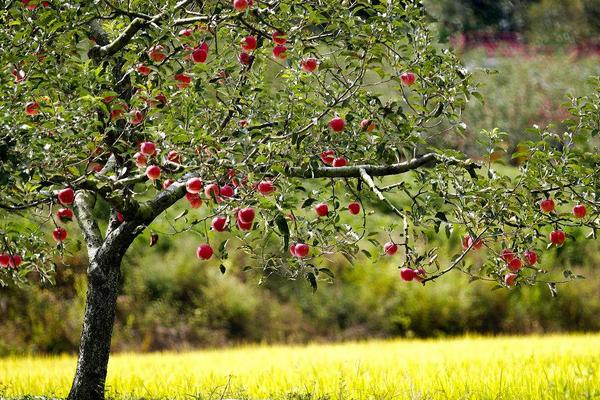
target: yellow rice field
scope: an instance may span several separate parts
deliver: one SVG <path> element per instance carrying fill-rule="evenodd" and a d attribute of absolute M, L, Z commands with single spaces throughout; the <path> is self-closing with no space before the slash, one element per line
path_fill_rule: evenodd
<path fill-rule="evenodd" d="M 180 353 L 124 354 L 113 355 L 109 366 L 108 391 L 111 398 L 222 399 L 226 398 L 349 399 L 600 399 L 600 334 L 590 335 L 483 338 L 472 337 L 444 340 L 409 340 L 375 341 L 303 346 L 248 346 L 218 350 L 208 350 Z M 70 356 L 55 357 L 11 358 L 0 359 L 0 397 L 18 397 L 26 394 L 53 397 L 66 396 L 74 368 L 74 358 Z"/>

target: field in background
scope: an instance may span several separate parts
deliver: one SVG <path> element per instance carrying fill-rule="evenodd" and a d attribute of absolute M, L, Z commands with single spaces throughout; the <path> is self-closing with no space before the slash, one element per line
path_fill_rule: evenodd
<path fill-rule="evenodd" d="M 109 366 L 108 393 L 117 399 L 128 398 L 222 399 L 227 398 L 346 399 L 537 399 L 591 399 L 600 397 L 600 335 L 577 335 L 573 336 L 466 338 L 443 340 L 412 340 L 378 341 L 306 346 L 254 346 L 183 353 L 121 354 L 112 357 Z M 34 395 L 63 396 L 67 393 L 74 367 L 74 357 L 57 357 L 10 358 L 0 359 L 0 397 L 27 394 Z"/>

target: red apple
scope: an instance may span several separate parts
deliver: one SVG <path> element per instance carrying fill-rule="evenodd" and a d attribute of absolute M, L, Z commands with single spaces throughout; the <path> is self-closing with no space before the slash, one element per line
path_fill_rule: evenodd
<path fill-rule="evenodd" d="M 22 259 L 20 255 L 16 254 L 15 254 L 11 256 L 9 260 L 9 266 L 12 268 L 18 268 L 21 263 L 22 263 Z"/>
<path fill-rule="evenodd" d="M 72 221 L 73 217 L 73 211 L 70 209 L 66 208 L 62 208 L 57 211 L 57 217 L 63 222 L 68 222 Z"/>
<path fill-rule="evenodd" d="M 315 210 L 318 216 L 321 217 L 327 216 L 329 212 L 328 205 L 324 203 L 320 203 L 315 206 Z"/>
<path fill-rule="evenodd" d="M 134 158 L 136 166 L 140 168 L 145 167 L 147 164 L 147 157 L 143 154 L 139 152 L 138 152 L 134 154 Z"/>
<path fill-rule="evenodd" d="M 25 109 L 25 113 L 30 116 L 34 116 L 38 114 L 39 114 L 40 110 L 38 109 L 40 108 L 39 103 L 35 102 L 30 102 L 26 104 Z"/>
<path fill-rule="evenodd" d="M 396 254 L 398 250 L 398 245 L 392 242 L 388 242 L 384 244 L 384 251 L 387 255 L 392 256 Z"/>
<path fill-rule="evenodd" d="M 332 150 L 324 150 L 320 155 L 320 157 L 323 163 L 327 165 L 332 165 L 333 162 L 335 158 L 335 152 Z"/>
<path fill-rule="evenodd" d="M 22 70 L 13 69 L 11 72 L 14 78 L 14 82 L 15 84 L 20 83 L 24 81 L 26 76 L 24 71 Z"/>
<path fill-rule="evenodd" d="M 249 52 L 255 50 L 257 47 L 257 41 L 256 37 L 250 35 L 241 40 L 241 47 L 244 52 Z"/>
<path fill-rule="evenodd" d="M 272 39 L 276 44 L 281 45 L 285 44 L 287 41 L 287 36 L 285 33 L 278 31 L 274 31 L 272 34 Z"/>
<path fill-rule="evenodd" d="M 535 251 L 531 250 L 526 250 L 523 255 L 528 265 L 533 265 L 537 263 L 538 257 L 537 253 Z"/>
<path fill-rule="evenodd" d="M 164 46 L 158 44 L 152 47 L 151 47 L 148 53 L 149 56 L 152 61 L 157 62 L 161 62 L 165 60 L 166 58 L 165 50 Z"/>
<path fill-rule="evenodd" d="M 60 190 L 57 195 L 58 201 L 63 205 L 67 206 L 72 204 L 74 200 L 75 196 L 75 194 L 72 188 L 66 188 L 61 190 Z"/>
<path fill-rule="evenodd" d="M 228 198 L 234 196 L 234 189 L 232 186 L 228 185 L 225 185 L 220 188 L 220 193 L 222 197 L 226 197 Z"/>
<path fill-rule="evenodd" d="M 140 150 L 143 155 L 149 156 L 153 156 L 156 152 L 156 147 L 154 143 L 152 142 L 146 141 L 148 142 L 142 142 L 140 145 Z"/>
<path fill-rule="evenodd" d="M 172 163 L 176 164 L 180 164 L 180 157 L 177 151 L 173 150 L 172 150 L 167 153 L 167 160 Z"/>
<path fill-rule="evenodd" d="M 174 182 L 172 179 L 167 179 L 163 182 L 162 186 L 164 190 L 168 189 Z"/>
<path fill-rule="evenodd" d="M 199 48 L 194 49 L 191 55 L 192 59 L 195 63 L 202 63 L 206 62 L 208 54 L 208 50 L 201 47 Z"/>
<path fill-rule="evenodd" d="M 148 76 L 151 72 L 151 68 L 147 66 L 144 64 L 139 64 L 137 68 L 138 73 L 143 74 L 141 75 Z"/>
<path fill-rule="evenodd" d="M 400 275 L 402 280 L 407 281 L 411 281 L 417 276 L 416 271 L 410 268 L 405 267 L 400 269 Z"/>
<path fill-rule="evenodd" d="M 196 177 L 192 178 L 190 178 L 186 183 L 186 189 L 188 193 L 196 194 L 200 192 L 202 189 L 203 183 L 201 179 Z"/>
<path fill-rule="evenodd" d="M 501 257 L 505 262 L 510 263 L 516 257 L 515 253 L 511 250 L 507 249 L 503 249 L 501 253 Z"/>
<path fill-rule="evenodd" d="M 514 273 L 509 273 L 505 275 L 504 279 L 505 285 L 511 287 L 516 285 L 516 280 L 518 277 L 518 275 Z"/>
<path fill-rule="evenodd" d="M 161 168 L 155 165 L 151 165 L 147 167 L 146 172 L 146 176 L 151 180 L 158 180 L 161 174 Z"/>
<path fill-rule="evenodd" d="M 275 188 L 272 181 L 266 180 L 262 180 L 264 181 L 259 182 L 257 186 L 257 190 L 264 196 L 265 196 L 269 195 L 275 191 Z"/>
<path fill-rule="evenodd" d="M 175 85 L 181 89 L 186 88 L 190 83 L 192 79 L 191 77 L 187 75 L 182 73 L 179 73 L 174 76 L 174 79 L 179 82 Z"/>
<path fill-rule="evenodd" d="M 212 221 L 211 226 L 213 230 L 220 232 L 224 231 L 226 226 L 227 220 L 227 218 L 223 216 L 217 216 L 212 219 Z"/>
<path fill-rule="evenodd" d="M 313 73 L 317 68 L 318 66 L 318 62 L 316 58 L 310 57 L 308 58 L 302 59 L 300 64 L 302 70 L 309 73 Z"/>
<path fill-rule="evenodd" d="M 117 220 L 119 223 L 123 223 L 125 220 L 125 219 L 122 213 L 117 211 L 117 216 L 116 214 Z"/>
<path fill-rule="evenodd" d="M 132 115 L 131 124 L 134 125 L 138 125 L 144 120 L 144 116 L 142 112 L 139 110 L 132 110 Z"/>
<path fill-rule="evenodd" d="M 10 255 L 8 254 L 0 253 L 0 267 L 7 267 L 9 264 L 10 259 Z"/>
<path fill-rule="evenodd" d="M 213 254 L 213 250 L 211 246 L 208 244 L 202 244 L 198 246 L 196 253 L 197 257 L 202 260 L 207 260 L 211 258 Z"/>
<path fill-rule="evenodd" d="M 483 241 L 479 238 L 473 245 L 473 241 L 474 239 L 469 235 L 465 235 L 462 240 L 462 244 L 463 248 L 465 251 L 471 247 L 471 249 L 476 250 L 480 250 L 483 245 Z"/>
<path fill-rule="evenodd" d="M 334 168 L 335 167 L 343 167 L 347 165 L 347 160 L 343 157 L 338 157 L 334 159 L 332 164 Z"/>
<path fill-rule="evenodd" d="M 237 217 L 242 223 L 247 224 L 252 223 L 255 217 L 255 213 L 254 209 L 250 207 L 245 207 L 247 208 L 240 209 L 237 214 Z"/>
<path fill-rule="evenodd" d="M 574 216 L 577 218 L 583 218 L 586 216 L 587 212 L 585 205 L 581 204 L 579 204 L 574 206 L 572 211 Z"/>
<path fill-rule="evenodd" d="M 401 75 L 401 80 L 404 85 L 409 86 L 413 85 L 415 83 L 416 79 L 416 77 L 414 73 L 410 72 L 406 72 L 402 74 Z"/>
<path fill-rule="evenodd" d="M 295 245 L 294 249 L 294 253 L 297 257 L 302 258 L 307 257 L 309 253 L 310 249 L 308 244 L 303 243 L 299 243 Z"/>
<path fill-rule="evenodd" d="M 193 31 L 193 30 L 189 28 L 186 28 L 179 31 L 179 33 L 180 36 L 188 37 L 192 35 Z"/>
<path fill-rule="evenodd" d="M 289 250 L 289 251 L 292 256 L 296 256 L 295 250 L 296 244 L 294 244 L 294 243 L 290 245 Z"/>
<path fill-rule="evenodd" d="M 540 202 L 540 208 L 542 212 L 548 213 L 552 212 L 555 208 L 555 202 L 551 199 L 545 199 Z"/>
<path fill-rule="evenodd" d="M 60 242 L 64 241 L 67 237 L 67 232 L 64 228 L 60 227 L 56 227 L 58 228 L 55 228 L 52 234 L 54 239 L 56 242 Z"/>
<path fill-rule="evenodd" d="M 197 193 L 191 193 L 187 192 L 185 196 L 187 200 L 192 208 L 199 208 L 202 204 L 202 200 Z"/>
<path fill-rule="evenodd" d="M 523 266 L 523 262 L 518 258 L 513 258 L 508 264 L 507 266 L 510 271 L 514 272 L 518 272 Z"/>
<path fill-rule="evenodd" d="M 566 235 L 564 231 L 558 229 L 553 231 L 549 234 L 549 239 L 551 243 L 559 247 L 563 245 L 566 239 Z"/>
<path fill-rule="evenodd" d="M 243 222 L 238 218 L 236 223 L 239 229 L 244 231 L 248 231 L 252 229 L 253 224 L 252 222 L 248 223 Z"/>
<path fill-rule="evenodd" d="M 330 129 L 335 132 L 342 132 L 344 129 L 346 124 L 345 120 L 339 117 L 336 117 L 331 120 L 330 119 L 329 125 Z"/>
<path fill-rule="evenodd" d="M 415 277 L 414 279 L 419 282 L 426 278 L 427 275 L 425 270 L 423 270 L 425 269 L 421 267 L 415 270 Z"/>
<path fill-rule="evenodd" d="M 249 5 L 248 0 L 234 0 L 233 3 L 233 8 L 238 11 L 242 12 L 246 10 L 248 6 Z"/>
<path fill-rule="evenodd" d="M 274 57 L 280 60 L 285 60 L 287 57 L 287 47 L 284 45 L 280 44 L 275 46 L 272 51 Z"/>
<path fill-rule="evenodd" d="M 351 214 L 355 215 L 359 214 L 361 208 L 360 203 L 357 202 L 353 202 L 348 205 L 348 209 Z"/>
<path fill-rule="evenodd" d="M 216 198 L 218 197 L 220 193 L 220 189 L 219 185 L 215 183 L 211 183 L 206 186 L 204 190 L 206 195 L 209 199 Z"/>
<path fill-rule="evenodd" d="M 245 65 L 250 65 L 252 58 L 252 57 L 250 54 L 246 53 L 242 53 L 238 56 L 238 60 L 240 64 Z"/>

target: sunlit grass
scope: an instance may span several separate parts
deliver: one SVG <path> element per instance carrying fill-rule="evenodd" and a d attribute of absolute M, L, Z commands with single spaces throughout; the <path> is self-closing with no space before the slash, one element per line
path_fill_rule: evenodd
<path fill-rule="evenodd" d="M 120 354 L 113 356 L 109 365 L 108 390 L 110 395 L 119 398 L 282 398 L 383 399 L 589 399 L 600 397 L 600 335 L 487 338 L 465 338 L 446 340 L 403 340 L 303 346 L 255 346 L 184 353 Z M 4 396 L 41 395 L 62 397 L 67 394 L 74 367 L 74 357 L 56 357 L 10 358 L 0 360 L 0 381 Z"/>

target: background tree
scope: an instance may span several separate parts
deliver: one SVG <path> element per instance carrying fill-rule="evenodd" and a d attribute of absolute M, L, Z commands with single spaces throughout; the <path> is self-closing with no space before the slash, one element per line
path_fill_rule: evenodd
<path fill-rule="evenodd" d="M 2 75 L 0 170 L 3 243 L 0 259 L 2 283 L 51 280 L 55 259 L 80 244 L 67 223 L 75 217 L 89 256 L 87 300 L 77 369 L 69 399 L 102 399 L 123 256 L 133 241 L 161 215 L 171 224 L 170 234 L 199 234 L 198 259 L 227 258 L 230 251 L 244 251 L 264 277 L 276 274 L 292 279 L 305 278 L 315 289 L 320 279 L 329 279 L 328 259 L 340 253 L 351 261 L 361 252 L 360 240 L 375 242 L 366 225 L 365 199 L 374 199 L 397 214 L 398 222 L 384 228 L 390 241 L 378 245 L 387 256 L 401 257 L 401 279 L 426 283 L 456 268 L 476 279 L 494 280 L 501 286 L 548 284 L 551 288 L 576 276 L 554 277 L 550 266 L 538 267 L 538 253 L 548 245 L 561 246 L 569 241 L 570 229 L 585 228 L 593 238 L 598 227 L 598 156 L 590 139 L 598 133 L 597 98 L 573 99 L 575 118 L 569 132 L 558 135 L 539 131 L 539 141 L 529 142 L 519 171 L 502 176 L 493 166 L 491 156 L 505 134 L 493 129 L 480 136 L 488 150 L 478 163 L 465 158 L 459 151 L 431 146 L 440 138 L 449 141 L 463 129 L 461 114 L 467 101 L 478 95 L 468 72 L 449 51 L 435 44 L 420 2 L 318 1 L 272 1 L 86 2 L 7 1 L 1 15 Z M 427 246 L 427 235 L 464 231 L 463 247 L 449 265 L 439 265 L 435 249 Z M 394 193 L 411 205 L 399 209 L 389 197 Z M 182 199 L 189 207 L 176 215 L 169 210 Z M 466 259 L 471 250 L 484 253 L 481 263 Z M 356 215 L 355 224 L 340 223 L 341 213 Z M 151 246 L 159 239 L 153 232 Z"/>

